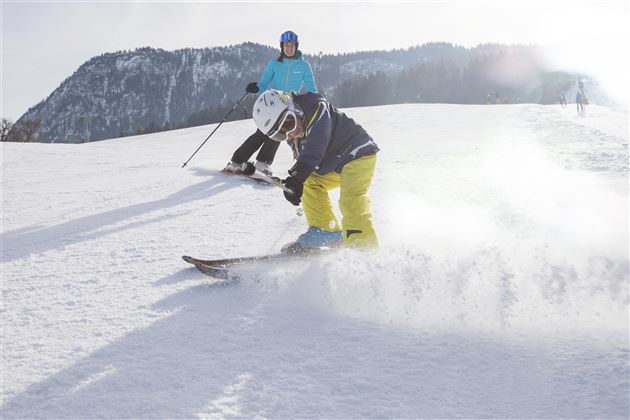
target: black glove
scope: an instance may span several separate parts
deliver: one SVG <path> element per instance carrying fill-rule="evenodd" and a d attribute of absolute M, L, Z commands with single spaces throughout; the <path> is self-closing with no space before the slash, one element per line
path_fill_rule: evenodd
<path fill-rule="evenodd" d="M 303 191 L 303 185 L 305 181 L 311 173 L 312 169 L 303 163 L 298 161 L 289 171 L 290 176 L 282 181 L 285 186 L 291 190 L 291 192 L 284 191 L 285 198 L 292 204 L 296 206 L 300 204 Z"/>
<path fill-rule="evenodd" d="M 250 82 L 246 87 L 246 92 L 254 94 L 259 92 L 260 89 L 259 88 L 257 82 Z"/>
<path fill-rule="evenodd" d="M 295 177 L 290 176 L 282 181 L 285 186 L 291 190 L 291 192 L 284 191 L 284 196 L 292 205 L 298 206 L 301 202 L 301 197 L 303 193 L 303 183 L 299 182 Z"/>

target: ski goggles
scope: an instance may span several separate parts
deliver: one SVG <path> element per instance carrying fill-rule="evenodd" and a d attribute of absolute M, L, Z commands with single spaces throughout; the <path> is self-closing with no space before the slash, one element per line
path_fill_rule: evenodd
<path fill-rule="evenodd" d="M 297 129 L 298 123 L 297 121 L 303 114 L 297 110 L 287 108 L 283 113 L 267 135 L 270 139 L 280 142 L 285 141 L 289 139 L 289 135 Z"/>
<path fill-rule="evenodd" d="M 287 42 L 292 41 L 290 42 L 297 43 L 298 41 L 298 35 L 291 31 L 288 31 L 283 33 L 280 37 L 280 41 L 284 43 Z"/>

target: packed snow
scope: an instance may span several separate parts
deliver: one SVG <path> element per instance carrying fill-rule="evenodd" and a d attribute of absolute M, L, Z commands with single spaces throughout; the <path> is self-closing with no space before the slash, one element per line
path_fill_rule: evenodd
<path fill-rule="evenodd" d="M 155 418 L 268 417 L 272 418 L 559 417 L 629 418 L 628 272 L 628 114 L 593 105 L 580 117 L 573 106 L 505 105 L 476 106 L 409 104 L 346 110 L 347 114 L 363 125 L 381 147 L 371 193 L 374 221 L 382 247 L 370 252 L 345 250 L 304 261 L 250 265 L 237 269 L 241 284 L 224 286 L 181 260 L 181 254 L 212 258 L 272 253 L 306 230 L 305 221 L 277 188 L 218 174 L 236 147 L 255 130 L 252 120 L 224 123 L 186 168 L 180 167 L 215 126 L 207 126 L 79 145 L 2 143 L 2 418 Z M 289 148 L 282 144 L 273 169 L 283 175 L 292 164 Z"/>

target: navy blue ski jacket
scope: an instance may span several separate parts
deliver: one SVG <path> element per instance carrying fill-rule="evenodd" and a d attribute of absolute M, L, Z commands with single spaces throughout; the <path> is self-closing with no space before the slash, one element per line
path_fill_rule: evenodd
<path fill-rule="evenodd" d="M 368 133 L 352 119 L 329 103 L 321 94 L 308 92 L 303 94 L 292 94 L 293 101 L 304 111 L 305 129 L 304 137 L 288 142 L 298 163 L 294 167 L 299 173 L 298 178 L 304 180 L 313 171 L 321 175 L 334 171 L 340 173 L 345 164 L 360 157 L 377 153 L 379 148 Z"/>

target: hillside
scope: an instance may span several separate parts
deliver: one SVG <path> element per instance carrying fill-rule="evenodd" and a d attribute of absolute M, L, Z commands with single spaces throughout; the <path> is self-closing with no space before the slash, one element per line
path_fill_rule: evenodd
<path fill-rule="evenodd" d="M 577 116 L 574 108 L 535 105 L 481 106 L 408 104 L 345 110 L 369 131 L 381 148 L 371 195 L 381 249 L 366 254 L 347 250 L 310 261 L 243 267 L 241 285 L 221 287 L 180 260 L 182 254 L 211 257 L 272 253 L 305 230 L 305 222 L 277 189 L 218 175 L 236 146 L 254 130 L 252 120 L 225 123 L 185 170 L 181 165 L 214 127 L 207 126 L 86 144 L 44 144 L 2 143 L 2 418 L 161 418 L 254 417 L 287 418 L 536 417 L 627 418 L 629 414 L 628 277 L 628 115 L 590 105 L 585 116 Z M 282 144 L 274 168 L 282 175 L 291 164 L 289 148 Z"/>
<path fill-rule="evenodd" d="M 45 99 L 28 110 L 16 123 L 7 141 L 80 143 L 117 137 L 207 124 L 221 121 L 242 94 L 246 83 L 258 80 L 266 63 L 277 54 L 277 49 L 253 43 L 245 43 L 234 46 L 170 51 L 148 48 L 108 53 L 92 58 L 82 65 Z M 475 48 L 465 48 L 446 43 L 431 43 L 402 50 L 357 52 L 348 54 L 304 56 L 312 67 L 318 88 L 337 106 L 350 107 L 408 103 L 444 103 L 479 104 L 496 95 L 511 103 L 533 103 L 552 104 L 557 102 L 559 93 L 568 89 L 574 84 L 576 75 L 558 72 L 549 74 L 539 48 L 522 46 L 482 45 Z M 609 100 L 596 83 L 591 83 L 587 93 L 592 103 L 607 104 Z M 231 121 L 246 118 L 251 109 L 253 98 L 247 98 L 240 108 L 230 116 Z"/>

